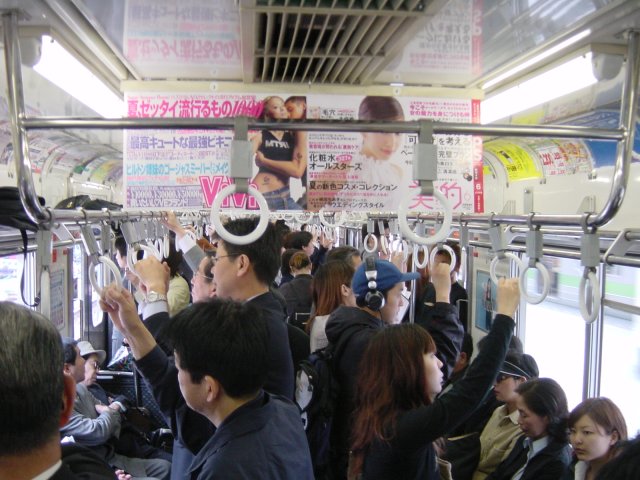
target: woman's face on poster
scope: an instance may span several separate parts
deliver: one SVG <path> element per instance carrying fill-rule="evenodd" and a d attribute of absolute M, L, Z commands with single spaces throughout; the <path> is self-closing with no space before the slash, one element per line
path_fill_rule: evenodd
<path fill-rule="evenodd" d="M 377 160 L 388 160 L 397 151 L 401 144 L 403 135 L 398 133 L 364 132 L 366 133 L 362 133 L 363 139 L 363 152 L 366 156 L 371 157 Z"/>
<path fill-rule="evenodd" d="M 272 97 L 265 105 L 264 110 L 265 116 L 275 120 L 284 119 L 289 119 L 289 114 L 282 99 L 278 97 Z"/>

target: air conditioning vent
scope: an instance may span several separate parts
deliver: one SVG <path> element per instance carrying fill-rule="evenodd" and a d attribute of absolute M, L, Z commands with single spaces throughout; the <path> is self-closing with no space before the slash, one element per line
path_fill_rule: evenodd
<path fill-rule="evenodd" d="M 245 81 L 260 83 L 370 84 L 376 76 L 399 52 L 427 16 L 433 16 L 443 2 L 431 2 L 429 9 L 425 8 L 425 0 L 295 0 L 248 0 L 241 5 L 241 10 L 244 42 L 251 41 L 251 45 L 243 44 L 244 74 Z M 252 32 L 246 32 L 250 25 L 254 28 Z"/>

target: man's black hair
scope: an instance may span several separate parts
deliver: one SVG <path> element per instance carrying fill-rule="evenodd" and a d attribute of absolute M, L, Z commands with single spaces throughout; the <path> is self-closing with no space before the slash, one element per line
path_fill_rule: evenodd
<path fill-rule="evenodd" d="M 228 395 L 235 398 L 246 396 L 256 392 L 265 384 L 268 371 L 268 350 L 269 336 L 266 323 L 258 309 L 250 304 L 244 304 L 230 300 L 217 298 L 210 301 L 196 303 L 178 313 L 167 327 L 165 335 L 177 355 L 178 366 L 189 373 L 193 383 L 198 383 L 207 375 L 216 379 L 222 386 Z"/>
<path fill-rule="evenodd" d="M 223 240 L 224 246 L 228 255 L 239 255 L 243 254 L 247 256 L 251 262 L 253 269 L 258 280 L 265 285 L 270 285 L 274 280 L 278 272 L 280 265 L 280 247 L 276 230 L 273 224 L 269 223 L 263 235 L 257 240 L 247 245 L 237 245 Z M 255 230 L 259 221 L 258 217 L 231 220 L 226 223 L 225 227 L 229 233 L 239 236 L 244 236 Z"/>
<path fill-rule="evenodd" d="M 301 250 L 309 244 L 312 240 L 313 236 L 310 232 L 304 231 L 297 231 L 289 233 L 285 238 L 284 241 L 284 248 L 289 249 L 294 249 Z"/>
<path fill-rule="evenodd" d="M 78 353 L 76 348 L 77 344 L 77 341 L 71 338 L 67 337 L 62 337 L 63 351 L 63 360 L 65 364 L 71 364 L 71 365 L 75 364 Z"/>
<path fill-rule="evenodd" d="M 360 253 L 357 248 L 347 245 L 330 249 L 326 256 L 326 262 L 333 261 L 344 261 L 351 264 L 352 262 L 352 257 L 356 256 L 360 257 Z"/>

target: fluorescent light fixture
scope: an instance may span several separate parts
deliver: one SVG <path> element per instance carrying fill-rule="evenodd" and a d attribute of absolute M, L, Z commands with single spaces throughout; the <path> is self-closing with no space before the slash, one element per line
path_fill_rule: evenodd
<path fill-rule="evenodd" d="M 404 87 L 405 84 L 402 82 L 391 82 L 389 85 L 389 86 L 394 87 Z"/>
<path fill-rule="evenodd" d="M 598 82 L 592 71 L 591 51 L 584 55 L 573 59 L 561 65 L 528 80 L 516 86 L 488 98 L 481 103 L 481 123 L 486 124 L 544 103 L 551 100 L 568 94 Z"/>
<path fill-rule="evenodd" d="M 590 35 L 591 29 L 587 29 L 573 36 L 553 47 L 513 68 L 483 84 L 481 88 L 486 89 L 501 82 L 506 79 L 511 77 L 531 66 L 536 64 L 546 58 L 574 44 L 580 40 Z"/>
<path fill-rule="evenodd" d="M 43 36 L 42 49 L 42 54 L 40 62 L 34 66 L 34 70 L 100 115 L 107 118 L 122 117 L 124 110 L 124 101 L 115 94 L 99 79 L 52 38 L 47 36 Z"/>

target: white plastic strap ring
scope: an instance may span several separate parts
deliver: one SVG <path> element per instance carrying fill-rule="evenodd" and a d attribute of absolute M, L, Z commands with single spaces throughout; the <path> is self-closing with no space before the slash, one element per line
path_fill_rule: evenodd
<path fill-rule="evenodd" d="M 294 214 L 295 216 L 295 220 L 299 223 L 305 225 L 310 223 L 314 216 L 315 215 L 311 212 L 307 212 L 306 215 L 303 211 L 303 213 L 298 213 Z"/>
<path fill-rule="evenodd" d="M 387 238 L 383 233 L 380 238 L 380 248 L 383 255 L 388 255 L 389 251 L 389 243 Z"/>
<path fill-rule="evenodd" d="M 122 287 L 122 283 L 119 270 L 115 263 L 112 260 L 105 256 L 100 256 L 98 259 L 99 263 L 101 263 L 108 268 L 111 272 L 114 278 L 115 282 L 118 287 Z M 98 263 L 92 263 L 89 267 L 89 279 L 90 283 L 98 295 L 102 295 L 102 290 L 97 281 L 95 270 Z"/>
<path fill-rule="evenodd" d="M 455 266 L 457 261 L 457 257 L 453 249 L 449 245 L 443 244 L 439 246 L 432 249 L 429 258 L 429 263 L 430 269 L 433 269 L 435 262 L 435 258 L 438 253 L 444 250 L 449 254 L 450 258 L 450 264 L 449 269 L 451 273 L 455 270 Z"/>
<path fill-rule="evenodd" d="M 496 255 L 492 260 L 490 266 L 490 276 L 495 285 L 498 285 L 498 279 L 496 274 L 496 270 L 500 257 Z M 509 259 L 516 263 L 519 273 L 525 268 L 523 264 L 519 257 L 514 254 L 509 252 L 505 252 L 504 256 Z"/>
<path fill-rule="evenodd" d="M 424 245 L 414 244 L 413 247 L 413 263 L 416 269 L 422 269 L 427 267 L 429 260 L 429 254 L 428 247 Z M 419 262 L 419 251 L 421 247 L 423 251 L 423 260 Z"/>
<path fill-rule="evenodd" d="M 240 236 L 232 234 L 226 230 L 220 219 L 220 208 L 224 199 L 228 196 L 236 192 L 236 184 L 231 184 L 219 191 L 212 204 L 211 211 L 211 222 L 219 236 L 226 242 L 236 245 L 246 245 L 254 242 L 260 238 L 266 230 L 269 223 L 269 209 L 266 201 L 263 195 L 255 188 L 249 188 L 247 193 L 255 198 L 260 208 L 260 217 L 258 225 L 254 231 L 244 236 Z"/>
<path fill-rule="evenodd" d="M 162 261 L 162 257 L 159 251 L 156 250 L 156 248 L 151 246 L 142 244 L 138 244 L 136 249 L 129 246 L 127 253 L 127 266 L 131 271 L 135 271 L 135 263 L 137 260 L 136 255 L 137 249 L 142 250 L 154 256 L 159 260 L 157 261 Z"/>
<path fill-rule="evenodd" d="M 407 262 L 409 254 L 409 249 L 408 244 L 406 240 L 398 240 L 397 246 L 396 249 L 397 252 L 401 252 L 403 255 L 403 262 Z"/>
<path fill-rule="evenodd" d="M 378 240 L 376 236 L 371 233 L 367 233 L 367 234 L 364 239 L 364 250 L 369 253 L 373 253 L 377 252 L 378 244 Z M 373 245 L 373 247 L 369 247 L 369 241 L 372 241 Z"/>
<path fill-rule="evenodd" d="M 154 246 L 158 252 L 161 252 L 166 259 L 167 255 L 164 255 L 164 246 L 163 239 L 159 238 L 156 238 L 154 242 Z"/>
<path fill-rule="evenodd" d="M 590 270 L 586 269 L 582 276 L 579 287 L 579 308 L 582 316 L 586 323 L 590 324 L 595 321 L 599 314 L 601 303 L 599 282 L 596 274 Z M 592 293 L 592 305 L 591 311 L 589 314 L 586 303 L 586 294 L 587 282 L 591 283 Z"/>
<path fill-rule="evenodd" d="M 163 256 L 164 258 L 168 258 L 170 254 L 170 239 L 169 235 L 164 235 L 163 240 Z"/>
<path fill-rule="evenodd" d="M 441 191 L 434 188 L 433 195 L 440 203 L 444 211 L 444 220 L 439 230 L 434 235 L 427 237 L 423 237 L 418 235 L 410 229 L 407 219 L 408 203 L 413 198 L 411 194 L 402 199 L 398 208 L 398 222 L 402 235 L 414 243 L 425 245 L 431 245 L 442 242 L 447 238 L 451 230 L 452 216 L 452 206 Z"/>
<path fill-rule="evenodd" d="M 530 304 L 539 304 L 546 298 L 549 292 L 550 284 L 550 275 L 547 268 L 543 263 L 539 261 L 535 263 L 535 268 L 539 271 L 542 278 L 542 293 L 539 295 L 532 295 L 527 292 L 527 271 L 531 268 L 528 264 L 520 271 L 519 280 L 519 286 L 522 297 Z"/>
<path fill-rule="evenodd" d="M 346 215 L 344 211 L 334 212 L 334 223 L 330 223 L 325 217 L 325 212 L 323 208 L 321 208 L 318 213 L 319 213 L 319 217 L 321 222 L 324 226 L 331 227 L 335 228 L 341 226 L 344 222 L 347 215 Z"/>

